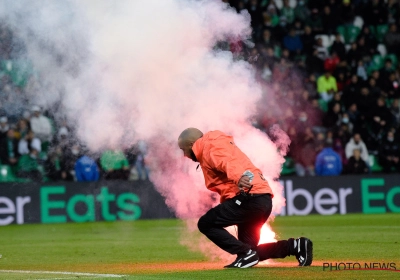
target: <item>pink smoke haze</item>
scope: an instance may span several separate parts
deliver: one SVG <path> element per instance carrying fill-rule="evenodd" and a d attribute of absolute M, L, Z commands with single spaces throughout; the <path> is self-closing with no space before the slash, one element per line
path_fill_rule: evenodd
<path fill-rule="evenodd" d="M 234 59 L 231 52 L 212 50 L 217 41 L 232 38 L 248 39 L 251 33 L 249 13 L 238 14 L 221 1 L 190 1 L 168 0 L 124 1 L 86 0 L 82 1 L 43 1 L 24 4 L 19 1 L 12 1 L 4 9 L 8 12 L 7 19 L 26 40 L 28 54 L 42 79 L 33 93 L 35 102 L 50 109 L 53 103 L 60 100 L 62 105 L 59 114 L 66 116 L 71 124 L 77 126 L 78 137 L 96 152 L 109 148 L 129 147 L 139 139 L 147 141 L 149 145 L 148 161 L 151 171 L 151 179 L 177 217 L 188 221 L 182 242 L 213 257 L 222 257 L 225 253 L 199 234 L 196 227 L 197 219 L 212 207 L 218 204 L 219 198 L 205 188 L 203 175 L 200 169 L 196 171 L 197 164 L 185 159 L 177 144 L 177 139 L 181 131 L 188 127 L 196 127 L 205 132 L 218 129 L 234 136 L 236 143 L 262 171 L 272 188 L 275 196 L 272 220 L 285 204 L 282 185 L 277 181 L 290 141 L 287 135 L 277 127 L 271 128 L 274 143 L 265 134 L 250 125 L 262 93 L 261 86 L 256 82 L 252 68 L 247 62 Z M 274 241 L 275 235 L 268 226 L 262 229 L 262 242 Z M 63 61 L 59 62 L 53 52 L 63 56 Z M 43 48 L 42 44 L 50 44 L 52 48 Z"/>

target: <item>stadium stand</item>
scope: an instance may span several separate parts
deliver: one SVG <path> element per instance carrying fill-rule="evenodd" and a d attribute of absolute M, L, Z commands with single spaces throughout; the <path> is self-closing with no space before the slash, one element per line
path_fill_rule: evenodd
<path fill-rule="evenodd" d="M 333 149 L 341 156 L 345 146 L 354 135 L 359 133 L 368 150 L 369 158 L 367 164 L 370 172 L 385 172 L 381 164 L 387 162 L 380 154 L 380 146 L 385 143 L 396 157 L 400 157 L 400 150 L 389 143 L 400 143 L 400 69 L 399 65 L 400 41 L 400 1 L 365 0 L 223 0 L 238 12 L 246 9 L 251 17 L 253 45 L 239 42 L 221 42 L 218 47 L 232 51 L 237 59 L 244 59 L 253 65 L 264 94 L 260 103 L 256 127 L 267 133 L 270 126 L 277 123 L 290 135 L 292 142 L 289 153 L 283 166 L 282 175 L 315 176 L 313 166 L 317 155 L 326 144 L 334 144 Z M 135 180 L 148 177 L 143 150 L 137 144 L 124 151 L 92 155 L 76 139 L 74 129 L 48 111 L 39 107 L 30 100 L 10 98 L 14 93 L 27 93 L 37 77 L 31 64 L 24 54 L 25 46 L 14 32 L 5 23 L 0 23 L 0 146 L 1 163 L 0 172 L 0 182 L 17 182 L 23 180 L 76 180 L 75 162 L 85 154 L 95 161 L 100 170 L 100 178 Z M 317 81 L 322 81 L 325 74 L 335 86 L 318 93 Z M 114 163 L 119 172 L 107 172 Z M 11 143 L 17 147 L 21 144 L 22 148 L 14 153 Z M 342 155 L 342 162 L 346 171 L 347 158 Z M 393 167 L 389 172 L 399 172 L 400 168 Z M 387 137 L 389 130 L 395 139 Z M 35 174 L 31 179 L 29 173 Z"/>

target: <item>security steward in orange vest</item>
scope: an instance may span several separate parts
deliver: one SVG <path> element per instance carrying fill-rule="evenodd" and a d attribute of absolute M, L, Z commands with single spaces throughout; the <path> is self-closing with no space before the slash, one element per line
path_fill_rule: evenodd
<path fill-rule="evenodd" d="M 261 227 L 267 220 L 271 212 L 273 193 L 262 173 L 235 144 L 232 137 L 227 135 L 220 131 L 211 131 L 205 134 L 196 128 L 187 128 L 179 135 L 178 142 L 179 147 L 183 152 L 185 157 L 199 163 L 204 175 L 206 187 L 210 190 L 216 192 L 220 195 L 220 204 L 210 210 L 198 220 L 198 229 L 218 246 L 231 254 L 237 254 L 236 260 L 224 268 L 246 268 L 254 266 L 259 262 L 271 258 L 284 258 L 291 255 L 296 256 L 300 266 L 307 266 L 312 264 L 312 241 L 305 237 L 293 238 L 276 242 L 258 245 Z M 236 224 L 238 232 L 238 239 L 223 228 Z"/>

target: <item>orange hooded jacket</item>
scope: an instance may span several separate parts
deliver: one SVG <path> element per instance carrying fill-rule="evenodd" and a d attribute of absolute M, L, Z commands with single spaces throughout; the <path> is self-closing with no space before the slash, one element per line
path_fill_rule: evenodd
<path fill-rule="evenodd" d="M 221 202 L 233 197 L 238 193 L 239 189 L 237 184 L 245 171 L 249 170 L 255 175 L 251 183 L 253 186 L 250 193 L 259 194 L 269 194 L 273 195 L 272 191 L 268 183 L 264 178 L 260 169 L 254 166 L 248 157 L 237 147 L 233 141 L 233 137 L 225 134 L 220 131 L 210 131 L 197 140 L 193 145 L 192 149 L 202 169 L 204 175 L 206 187 L 210 190 L 219 193 Z"/>

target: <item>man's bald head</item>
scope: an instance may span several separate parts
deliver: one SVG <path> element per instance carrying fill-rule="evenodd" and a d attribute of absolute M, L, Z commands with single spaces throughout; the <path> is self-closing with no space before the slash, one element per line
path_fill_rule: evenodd
<path fill-rule="evenodd" d="M 186 128 L 180 135 L 178 139 L 178 144 L 180 149 L 184 152 L 184 156 L 189 158 L 197 162 L 197 159 L 194 154 L 192 149 L 193 145 L 197 140 L 203 136 L 203 134 L 199 129 L 195 128 Z"/>

